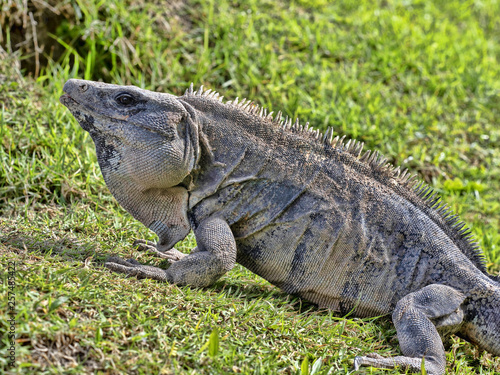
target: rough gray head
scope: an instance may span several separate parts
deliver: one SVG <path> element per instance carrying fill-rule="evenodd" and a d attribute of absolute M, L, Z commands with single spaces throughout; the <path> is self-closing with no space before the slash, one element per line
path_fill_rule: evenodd
<path fill-rule="evenodd" d="M 197 162 L 198 154 L 198 129 L 189 112 L 179 99 L 173 95 L 148 91 L 132 86 L 123 86 L 73 79 L 69 79 L 62 90 L 66 93 L 59 99 L 71 112 L 84 130 L 89 132 L 95 144 L 99 163 L 107 183 L 122 178 L 132 179 L 145 190 L 152 188 L 165 188 L 177 185 L 188 175 Z"/>

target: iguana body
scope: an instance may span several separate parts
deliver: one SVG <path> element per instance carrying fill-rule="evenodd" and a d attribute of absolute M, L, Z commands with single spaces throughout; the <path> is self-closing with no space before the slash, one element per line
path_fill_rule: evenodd
<path fill-rule="evenodd" d="M 497 278 L 487 274 L 478 245 L 471 242 L 470 231 L 441 205 L 427 186 L 416 185 L 407 174 L 393 169 L 376 153 L 361 153 L 362 144 L 330 138 L 330 132 L 324 135 L 272 115 L 249 103 L 222 102 L 216 93 L 189 90 L 181 97 L 129 87 L 69 79 L 60 98 L 94 140 L 100 166 L 107 185 L 120 204 L 160 237 L 156 247 L 142 244 L 173 263 L 167 270 L 113 258 L 106 265 L 113 270 L 183 285 L 209 286 L 237 262 L 289 293 L 297 295 L 321 306 L 362 317 L 392 314 L 404 356 L 386 359 L 375 355 L 356 358 L 355 366 L 366 365 L 389 367 L 399 365 L 419 372 L 423 355 L 428 374 L 444 374 L 445 356 L 440 335 L 455 333 L 500 356 L 500 285 Z M 187 257 L 172 248 L 193 229 L 198 246 Z"/>

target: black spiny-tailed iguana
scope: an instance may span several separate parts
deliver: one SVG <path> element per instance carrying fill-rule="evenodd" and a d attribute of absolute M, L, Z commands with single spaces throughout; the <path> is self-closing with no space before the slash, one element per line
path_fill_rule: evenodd
<path fill-rule="evenodd" d="M 160 237 L 156 245 L 142 241 L 141 246 L 171 261 L 171 266 L 166 270 L 114 257 L 105 264 L 114 271 L 178 284 L 202 287 L 211 285 L 238 262 L 287 292 L 343 314 L 351 311 L 358 317 L 369 317 L 392 313 L 403 356 L 385 359 L 375 354 L 355 358 L 355 367 L 366 365 L 388 368 L 399 366 L 415 371 L 420 371 L 423 356 L 427 374 L 437 375 L 445 372 L 445 353 L 441 337 L 454 333 L 496 355 L 500 355 L 500 278 L 487 274 L 479 246 L 471 240 L 470 230 L 448 211 L 429 187 L 419 184 L 405 172 L 392 168 L 378 153 L 362 152 L 362 143 L 332 139 L 331 130 L 325 133 L 276 117 L 246 100 L 226 102 L 215 92 L 189 89 L 182 97 L 137 88 L 71 79 L 65 85 L 61 99 L 94 141 L 100 167 L 109 190 L 123 207 Z M 198 246 L 188 255 L 184 255 L 172 247 L 193 229 Z"/>

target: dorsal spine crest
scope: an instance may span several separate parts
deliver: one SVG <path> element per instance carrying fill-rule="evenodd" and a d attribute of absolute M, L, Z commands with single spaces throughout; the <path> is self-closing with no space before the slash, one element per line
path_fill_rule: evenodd
<path fill-rule="evenodd" d="M 400 167 L 395 167 L 377 151 L 368 150 L 362 153 L 364 143 L 351 139 L 344 143 L 346 136 L 334 136 L 334 131 L 331 126 L 323 133 L 309 126 L 308 121 L 304 126 L 300 124 L 298 117 L 292 124 L 292 119 L 287 116 L 282 120 L 282 112 L 278 111 L 275 116 L 264 108 L 255 104 L 250 100 L 244 99 L 240 101 L 237 96 L 233 101 L 227 101 L 224 105 L 229 105 L 261 118 L 272 126 L 277 126 L 284 132 L 291 132 L 301 134 L 307 139 L 311 139 L 320 143 L 329 145 L 340 152 L 344 152 L 353 156 L 360 162 L 368 166 L 373 172 L 375 177 L 378 173 L 382 179 L 389 179 L 403 188 L 413 192 L 427 208 L 431 209 L 441 217 L 456 238 L 460 241 L 465 241 L 468 255 L 480 269 L 485 270 L 485 265 L 484 257 L 478 243 L 474 239 L 470 229 L 451 211 L 450 207 L 441 202 L 441 198 L 430 186 L 419 180 L 415 174 L 410 174 L 406 167 L 402 172 Z M 200 96 L 220 101 L 224 104 L 223 99 L 217 92 L 210 90 L 204 91 L 202 86 L 195 92 L 192 82 L 184 95 Z"/>

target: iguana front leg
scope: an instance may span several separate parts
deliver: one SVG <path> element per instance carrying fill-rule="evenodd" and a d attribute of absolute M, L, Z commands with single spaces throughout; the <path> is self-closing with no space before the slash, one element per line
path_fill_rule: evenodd
<path fill-rule="evenodd" d="M 465 298 L 463 294 L 450 287 L 437 284 L 432 284 L 402 298 L 397 304 L 392 317 L 397 333 L 401 349 L 404 355 L 391 358 L 384 358 L 376 354 L 355 357 L 354 366 L 356 370 L 361 366 L 369 366 L 381 368 L 393 368 L 397 366 L 413 372 L 421 372 L 422 357 L 426 358 L 424 364 L 428 375 L 444 375 L 446 363 L 444 347 L 436 326 L 447 331 L 454 331 L 459 329 L 463 316 L 460 306 Z"/>
<path fill-rule="evenodd" d="M 188 285 L 196 287 L 205 287 L 212 284 L 225 273 L 234 267 L 236 260 L 236 244 L 232 233 L 227 223 L 221 219 L 215 218 L 209 218 L 200 223 L 194 231 L 198 246 L 196 252 L 190 254 L 175 262 L 166 270 L 155 267 L 143 265 L 134 260 L 125 261 L 118 258 L 111 258 L 110 261 L 104 265 L 114 271 L 124 273 L 142 278 L 149 278 L 181 285 Z"/>

